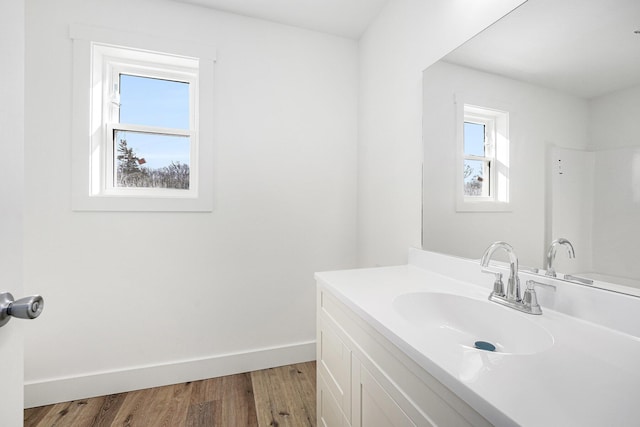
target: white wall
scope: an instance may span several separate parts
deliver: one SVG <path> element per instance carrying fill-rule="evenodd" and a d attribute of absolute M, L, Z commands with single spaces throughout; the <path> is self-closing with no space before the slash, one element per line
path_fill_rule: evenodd
<path fill-rule="evenodd" d="M 640 98 L 640 86 L 635 86 L 589 100 L 590 116 L 589 149 L 594 150 L 603 150 L 617 148 L 637 147 L 640 143 L 640 120 L 636 119 L 640 116 L 640 106 L 638 102 Z"/>
<path fill-rule="evenodd" d="M 536 267 L 543 267 L 546 246 L 545 209 L 546 174 L 545 167 L 548 146 L 553 145 L 583 149 L 587 143 L 588 108 L 586 100 L 541 87 L 447 63 L 440 61 L 424 71 L 424 115 L 423 119 L 425 152 L 424 220 L 423 227 L 425 249 L 478 259 L 489 245 L 496 240 L 504 240 L 513 245 L 521 264 Z M 509 112 L 510 164 L 509 180 L 510 192 L 510 212 L 457 212 L 455 195 L 456 181 L 456 118 L 454 98 L 476 105 Z M 576 244 L 581 236 L 564 236 Z"/>
<path fill-rule="evenodd" d="M 23 274 L 22 270 L 23 256 L 23 160 L 24 138 L 24 70 L 25 48 L 24 44 L 25 12 L 25 2 L 21 0 L 9 0 L 2 3 L 0 18 L 0 104 L 0 145 L 3 156 L 3 165 L 0 169 L 0 233 L 0 292 L 12 292 L 15 298 L 23 298 Z M 0 424 L 7 426 L 22 426 L 23 414 L 22 410 L 23 396 L 23 334 L 24 320 L 12 319 L 0 329 L 0 364 L 3 368 L 2 373 L 0 395 Z M 42 323 L 39 318 L 33 322 Z"/>
<path fill-rule="evenodd" d="M 358 168 L 358 259 L 361 266 L 400 264 L 406 263 L 407 247 L 421 247 L 421 175 L 422 153 L 421 128 L 422 95 L 421 84 L 423 70 L 459 45 L 520 4 L 524 0 L 497 0 L 478 2 L 462 0 L 391 0 L 360 40 Z"/>
<path fill-rule="evenodd" d="M 355 41 L 169 1 L 30 0 L 27 4 L 26 41 L 26 131 L 25 284 L 27 292 L 42 292 L 47 305 L 40 322 L 27 326 L 25 372 L 27 405 L 214 376 L 315 358 L 314 271 L 354 267 L 356 260 L 357 45 Z M 72 212 L 70 208 L 71 171 L 72 43 L 67 34 L 71 22 L 207 43 L 217 47 L 215 74 L 215 154 L 214 211 L 210 213 L 128 213 Z"/>

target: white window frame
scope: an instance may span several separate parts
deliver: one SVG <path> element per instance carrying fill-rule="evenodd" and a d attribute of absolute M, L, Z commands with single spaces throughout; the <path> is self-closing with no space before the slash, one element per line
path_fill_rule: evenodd
<path fill-rule="evenodd" d="M 74 42 L 74 107 L 72 172 L 72 209 L 79 211 L 194 211 L 207 212 L 213 210 L 213 64 L 216 56 L 213 48 L 192 43 L 183 43 L 124 32 L 117 32 L 78 25 L 71 25 L 71 37 Z M 119 187 L 114 185 L 114 130 L 137 131 L 190 137 L 190 181 L 188 190 L 159 188 L 141 188 Z M 173 80 L 189 83 L 190 120 L 189 129 L 171 129 L 135 124 L 119 123 L 119 77 L 120 73 Z"/>
<path fill-rule="evenodd" d="M 94 194 L 130 196 L 183 197 L 197 197 L 197 180 L 190 179 L 189 190 L 158 188 L 141 188 L 117 187 L 114 182 L 115 150 L 113 132 L 118 130 L 177 136 L 185 136 L 190 138 L 190 175 L 197 177 L 197 166 L 198 139 L 196 130 L 198 114 L 197 92 L 198 82 L 198 61 L 194 59 L 174 57 L 155 53 L 137 51 L 93 43 L 93 73 L 100 72 L 101 75 L 94 75 L 95 79 L 102 77 L 103 99 L 96 98 L 93 103 L 93 108 L 102 110 L 103 145 L 104 159 L 97 159 L 102 165 L 91 173 Z M 121 74 L 177 81 L 189 84 L 189 102 L 190 116 L 188 129 L 174 129 L 119 122 L 119 82 Z"/>
<path fill-rule="evenodd" d="M 456 163 L 456 211 L 461 212 L 511 212 L 510 195 L 509 113 L 503 110 L 463 102 L 458 95 L 456 102 L 456 142 L 457 148 Z M 483 196 L 468 196 L 464 194 L 464 160 L 478 160 L 490 163 L 489 171 L 482 176 L 489 178 L 489 185 L 483 186 Z M 476 123 L 485 125 L 485 156 L 476 156 L 464 154 L 464 122 Z"/>
<path fill-rule="evenodd" d="M 483 184 L 481 196 L 464 196 L 466 201 L 494 201 L 496 186 L 495 180 L 496 176 L 495 170 L 496 160 L 496 120 L 494 115 L 487 114 L 486 112 L 476 108 L 467 108 L 470 106 L 465 106 L 465 111 L 463 125 L 467 123 L 479 124 L 484 126 L 484 156 L 472 155 L 464 152 L 464 139 L 463 142 L 463 169 L 464 167 L 464 160 L 474 160 L 483 162 L 483 178 L 488 179 L 488 185 Z"/>

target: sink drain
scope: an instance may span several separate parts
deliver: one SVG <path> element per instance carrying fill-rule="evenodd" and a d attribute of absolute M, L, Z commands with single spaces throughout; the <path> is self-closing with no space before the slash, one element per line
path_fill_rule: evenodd
<path fill-rule="evenodd" d="M 475 348 L 482 350 L 494 352 L 496 349 L 495 345 L 485 341 L 476 341 L 474 344 Z"/>

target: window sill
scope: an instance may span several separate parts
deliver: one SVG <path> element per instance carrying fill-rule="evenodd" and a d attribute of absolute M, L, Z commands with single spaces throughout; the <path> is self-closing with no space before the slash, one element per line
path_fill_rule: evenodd
<path fill-rule="evenodd" d="M 485 201 L 468 201 L 458 200 L 456 207 L 456 212 L 512 212 L 511 204 L 507 202 Z"/>
<path fill-rule="evenodd" d="M 94 196 L 74 197 L 72 200 L 72 211 L 87 211 L 154 212 L 211 212 L 213 209 L 211 198 L 183 197 L 163 197 L 155 196 L 151 197 L 137 196 L 103 195 L 105 196 Z"/>

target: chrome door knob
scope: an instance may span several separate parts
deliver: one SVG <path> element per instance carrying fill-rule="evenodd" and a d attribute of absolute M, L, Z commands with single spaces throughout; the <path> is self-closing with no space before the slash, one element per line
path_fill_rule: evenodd
<path fill-rule="evenodd" d="M 39 316 L 43 309 L 44 302 L 42 297 L 38 295 L 22 298 L 11 303 L 6 312 L 11 316 L 26 319 L 33 319 Z"/>
<path fill-rule="evenodd" d="M 4 293 L 0 293 L 0 327 L 7 323 L 11 317 L 15 317 L 25 319 L 33 319 L 39 316 L 43 310 L 44 306 L 44 301 L 42 297 L 38 295 L 31 296 L 22 298 L 14 302 L 13 294 L 6 292 Z"/>

